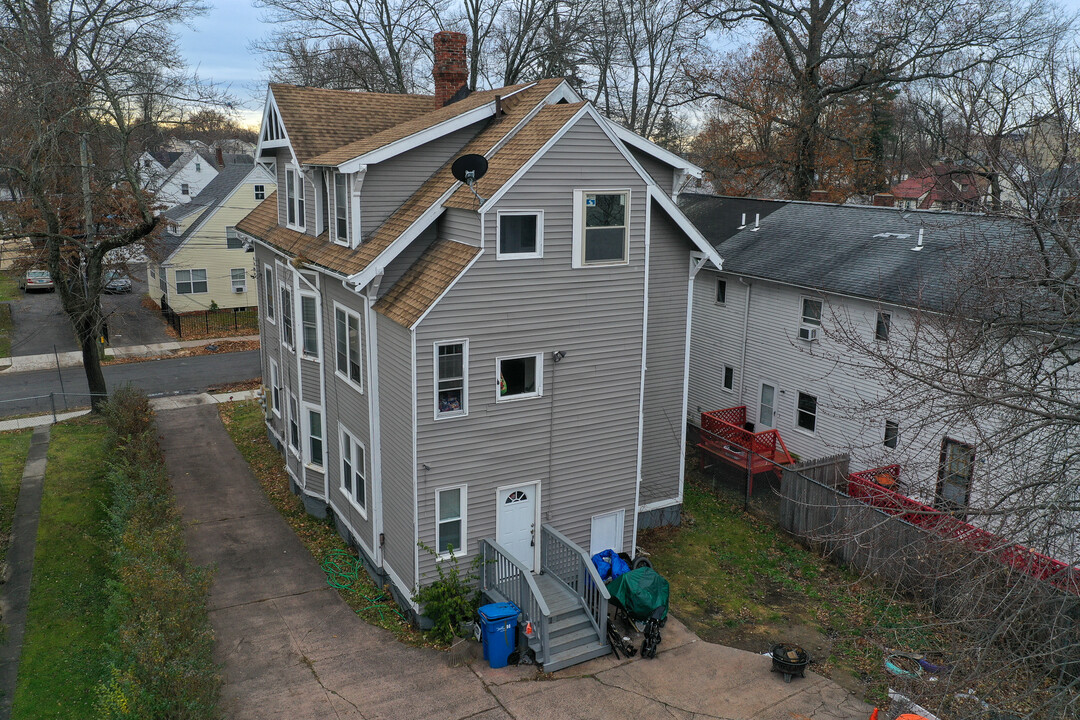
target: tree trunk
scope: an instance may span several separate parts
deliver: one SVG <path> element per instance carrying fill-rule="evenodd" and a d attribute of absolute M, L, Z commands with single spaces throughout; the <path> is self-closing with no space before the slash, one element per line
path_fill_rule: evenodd
<path fill-rule="evenodd" d="M 100 360 L 98 336 L 92 332 L 84 334 L 80 327 L 79 337 L 82 353 L 83 364 L 91 400 L 91 408 L 94 413 L 100 412 L 102 406 L 108 399 L 106 383 L 103 374 Z"/>

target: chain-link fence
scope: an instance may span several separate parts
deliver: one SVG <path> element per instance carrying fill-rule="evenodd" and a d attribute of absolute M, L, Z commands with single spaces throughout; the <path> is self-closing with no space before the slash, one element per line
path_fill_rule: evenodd
<path fill-rule="evenodd" d="M 61 416 L 73 411 L 89 409 L 95 395 L 90 393 L 76 393 L 50 392 L 50 393 L 6 400 L 0 400 L 0 420 L 16 420 L 20 418 L 44 416 L 50 417 L 53 423 L 62 418 Z"/>

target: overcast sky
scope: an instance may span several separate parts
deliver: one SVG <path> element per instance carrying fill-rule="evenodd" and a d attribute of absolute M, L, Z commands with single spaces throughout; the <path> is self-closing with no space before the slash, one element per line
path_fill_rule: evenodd
<path fill-rule="evenodd" d="M 265 78 L 262 73 L 260 59 L 249 51 L 249 43 L 266 35 L 270 28 L 259 21 L 261 11 L 253 7 L 251 0 L 217 0 L 206 15 L 196 19 L 193 28 L 181 28 L 180 41 L 182 51 L 189 65 L 197 70 L 201 77 L 230 87 L 233 93 L 242 104 L 244 123 L 258 125 L 265 94 Z M 1059 0 L 1060 4 L 1073 11 L 1080 11 L 1080 0 Z"/>

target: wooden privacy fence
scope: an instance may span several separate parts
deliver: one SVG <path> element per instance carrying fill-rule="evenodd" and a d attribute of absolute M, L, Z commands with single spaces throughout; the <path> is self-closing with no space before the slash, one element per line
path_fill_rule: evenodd
<path fill-rule="evenodd" d="M 840 562 L 864 571 L 868 571 L 897 582 L 905 582 L 923 576 L 927 560 L 932 554 L 932 539 L 922 530 L 900 519 L 851 497 L 838 488 L 846 486 L 848 474 L 848 456 L 839 455 L 785 468 L 782 475 L 779 522 L 784 529 L 818 547 Z"/>

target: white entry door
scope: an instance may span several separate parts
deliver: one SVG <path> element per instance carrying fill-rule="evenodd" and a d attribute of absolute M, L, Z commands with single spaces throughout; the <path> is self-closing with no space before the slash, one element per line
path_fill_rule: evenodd
<path fill-rule="evenodd" d="M 534 567 L 534 544 L 537 530 L 535 526 L 536 516 L 536 484 L 498 490 L 497 498 L 498 504 L 496 542 L 532 571 Z"/>

